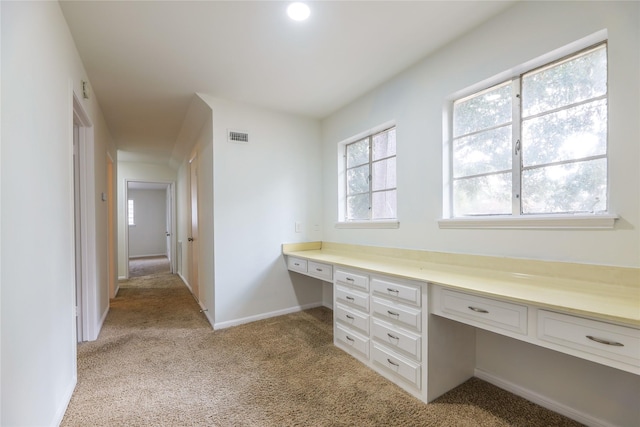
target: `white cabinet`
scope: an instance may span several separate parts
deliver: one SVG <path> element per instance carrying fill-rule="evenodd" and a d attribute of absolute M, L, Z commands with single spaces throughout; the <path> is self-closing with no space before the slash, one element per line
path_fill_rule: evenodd
<path fill-rule="evenodd" d="M 555 312 L 536 307 L 492 298 L 488 298 L 438 285 L 431 284 L 431 295 L 430 304 L 432 313 L 444 317 L 463 323 L 581 358 L 640 375 L 640 329 L 610 323 L 581 317 L 571 314 Z M 374 298 L 373 305 L 376 310 L 376 302 Z"/>
<path fill-rule="evenodd" d="M 504 330 L 523 334 L 527 334 L 527 306 L 506 302 L 442 288 L 438 288 L 438 300 L 439 304 L 435 304 L 434 311 L 443 316 L 479 327 L 497 332 Z"/>
<path fill-rule="evenodd" d="M 334 286 L 334 344 L 360 360 L 367 363 L 370 353 L 370 317 L 369 310 L 370 306 L 369 289 L 369 276 L 355 272 L 336 268 Z"/>
<path fill-rule="evenodd" d="M 333 266 L 329 264 L 321 263 L 300 258 L 297 257 L 287 256 L 287 268 L 291 271 L 303 274 L 329 282 L 333 282 Z"/>
<path fill-rule="evenodd" d="M 424 396 L 422 391 L 424 373 L 422 363 L 426 340 L 423 336 L 423 318 L 422 308 L 423 284 L 384 276 L 370 275 L 364 271 L 336 268 L 334 276 L 334 341 L 335 345 L 351 354 L 391 381 L 423 400 Z"/>
<path fill-rule="evenodd" d="M 302 259 L 300 258 L 292 257 L 288 257 L 287 261 L 287 265 L 289 270 L 297 272 L 306 274 L 307 270 L 307 260 Z"/>
<path fill-rule="evenodd" d="M 560 346 L 559 350 L 587 359 L 597 360 L 592 357 L 604 358 L 613 362 L 604 362 L 615 367 L 614 361 L 620 362 L 640 368 L 640 330 L 585 318 L 543 310 L 538 310 L 538 331 L 537 336 L 540 340 Z"/>
<path fill-rule="evenodd" d="M 421 308 L 422 304 L 422 287 L 420 283 L 398 279 L 371 275 L 372 304 L 372 364 L 373 368 L 411 393 L 420 396 L 422 387 L 421 377 L 423 368 L 421 362 L 423 337 L 422 330 L 423 313 Z"/>
<path fill-rule="evenodd" d="M 390 350 L 374 342 L 372 352 L 372 360 L 376 369 L 382 368 L 386 373 L 390 373 L 394 376 L 391 379 L 397 384 L 404 388 L 405 384 L 412 388 L 421 389 L 421 365 Z"/>
<path fill-rule="evenodd" d="M 333 278 L 333 267 L 327 264 L 310 261 L 308 262 L 307 274 L 313 277 L 315 277 L 328 282 L 332 282 Z"/>
<path fill-rule="evenodd" d="M 391 324 L 378 319 L 374 318 L 372 322 L 372 337 L 377 341 L 383 344 L 393 350 L 406 355 L 418 361 L 421 361 L 421 347 L 422 339 L 421 335 L 397 328 Z"/>

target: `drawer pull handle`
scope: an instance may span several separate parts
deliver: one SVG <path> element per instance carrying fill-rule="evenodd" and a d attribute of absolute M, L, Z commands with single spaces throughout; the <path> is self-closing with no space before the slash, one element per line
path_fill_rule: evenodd
<path fill-rule="evenodd" d="M 324 270 L 320 268 L 316 268 L 316 271 L 321 272 Z"/>
<path fill-rule="evenodd" d="M 352 342 L 356 342 L 355 341 L 354 339 L 347 335 L 346 336 L 345 335 L 346 339 Z"/>
<path fill-rule="evenodd" d="M 396 336 L 390 333 L 387 333 L 388 337 L 392 339 L 399 340 L 399 337 Z"/>
<path fill-rule="evenodd" d="M 354 317 L 348 314 L 344 315 L 347 316 L 345 317 L 351 320 L 354 320 Z"/>
<path fill-rule="evenodd" d="M 475 312 L 480 313 L 486 314 L 490 312 L 484 309 L 471 306 L 468 306 L 469 309 Z"/>
<path fill-rule="evenodd" d="M 350 282 L 354 282 L 354 279 L 350 277 L 346 277 L 345 280 Z"/>
<path fill-rule="evenodd" d="M 298 263 L 294 263 L 295 266 L 300 266 L 300 264 Z"/>
<path fill-rule="evenodd" d="M 350 301 L 354 301 L 354 297 L 348 296 L 346 296 L 346 299 Z"/>
<path fill-rule="evenodd" d="M 395 294 L 399 293 L 399 290 L 391 288 L 387 288 L 387 291 L 390 292 L 397 293 Z"/>
<path fill-rule="evenodd" d="M 387 310 L 387 313 L 390 315 L 395 316 L 399 316 L 399 313 L 393 312 L 389 310 Z"/>
<path fill-rule="evenodd" d="M 397 363 L 395 363 L 395 362 L 388 358 L 387 357 L 387 362 L 392 365 L 397 367 L 401 366 Z"/>
<path fill-rule="evenodd" d="M 607 345 L 612 346 L 622 347 L 625 345 L 623 344 L 618 342 L 606 340 L 591 336 L 587 335 L 586 338 L 598 343 Z"/>

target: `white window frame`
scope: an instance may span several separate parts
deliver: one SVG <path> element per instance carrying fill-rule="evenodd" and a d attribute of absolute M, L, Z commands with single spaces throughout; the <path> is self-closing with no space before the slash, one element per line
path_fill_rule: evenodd
<path fill-rule="evenodd" d="M 338 143 L 338 220 L 335 224 L 335 227 L 341 229 L 392 229 L 399 228 L 398 211 L 398 207 L 396 203 L 396 218 L 377 220 L 373 219 L 363 220 L 347 220 L 347 179 L 346 156 L 346 148 L 348 145 L 373 136 L 378 133 L 395 128 L 397 138 L 397 127 L 395 121 L 390 121 L 360 133 Z M 369 166 L 372 166 L 372 154 L 370 150 Z M 370 197 L 373 192 L 370 187 L 369 191 Z M 396 151 L 396 160 L 397 158 L 397 149 Z"/>
<path fill-rule="evenodd" d="M 534 214 L 488 215 L 468 217 L 453 217 L 453 181 L 452 177 L 453 157 L 453 104 L 455 100 L 461 99 L 502 83 L 516 79 L 525 73 L 560 60 L 607 41 L 607 31 L 603 30 L 591 35 L 499 74 L 465 89 L 452 94 L 446 99 L 443 111 L 443 216 L 438 222 L 440 228 L 459 228 L 536 229 L 612 229 L 618 216 L 609 211 L 601 213 L 590 214 L 586 213 L 568 214 L 561 213 L 553 214 Z M 607 168 L 607 187 L 611 188 L 610 172 Z M 519 130 L 520 122 L 516 123 L 514 117 L 514 132 Z M 520 179 L 520 172 L 513 174 L 515 181 Z M 608 209 L 611 204 L 608 194 Z"/>

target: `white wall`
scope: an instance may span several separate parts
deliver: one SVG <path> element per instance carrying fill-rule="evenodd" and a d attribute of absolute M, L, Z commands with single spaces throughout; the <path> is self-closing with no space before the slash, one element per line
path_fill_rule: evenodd
<path fill-rule="evenodd" d="M 118 277 L 122 279 L 127 276 L 128 262 L 126 255 L 126 249 L 125 228 L 127 223 L 126 216 L 126 204 L 124 199 L 127 181 L 162 182 L 171 183 L 176 181 L 177 175 L 176 171 L 167 165 L 163 165 L 133 162 L 119 161 L 117 171 L 117 197 L 118 201 L 117 205 L 118 241 Z"/>
<path fill-rule="evenodd" d="M 216 328 L 323 303 L 321 282 L 297 275 L 294 281 L 286 268 L 280 249 L 281 243 L 320 240 L 322 219 L 321 200 L 321 169 L 318 121 L 225 101 L 201 94 L 212 113 L 212 120 L 191 125 L 201 130 L 184 134 L 198 135 L 190 140 L 198 155 L 199 233 L 200 266 L 199 273 L 200 301 Z M 188 204 L 188 169 L 185 159 L 178 172 L 179 206 Z M 227 129 L 247 131 L 250 135 L 250 144 L 234 144 L 227 141 Z M 178 226 L 179 240 L 186 241 L 190 218 L 180 208 Z M 188 279 L 189 262 L 186 247 L 183 251 L 183 276 Z M 302 222 L 302 232 L 295 233 L 295 221 Z"/>
<path fill-rule="evenodd" d="M 72 90 L 81 96 L 81 80 L 88 80 L 65 21 L 57 2 L 1 2 L 1 10 L 2 94 L 0 177 L 1 187 L 0 229 L 1 355 L 1 385 L 0 424 L 9 426 L 32 425 L 56 425 L 60 422 L 76 382 L 75 301 L 72 135 Z M 96 270 L 90 280 L 95 292 L 94 315 L 101 318 L 108 308 L 107 257 L 107 203 L 101 202 L 100 193 L 107 191 L 106 153 L 116 154 L 96 99 L 92 98 L 81 102 L 93 123 L 94 155 L 87 167 L 94 168 L 95 186 L 89 189 L 95 211 L 95 253 Z"/>
<path fill-rule="evenodd" d="M 166 223 L 166 200 L 167 194 L 166 190 L 136 190 L 130 189 L 128 192 L 128 199 L 134 200 L 134 208 L 135 226 L 129 226 L 129 250 L 128 254 L 130 258 L 159 255 L 166 255 L 167 251 L 166 234 L 167 230 Z"/>
<path fill-rule="evenodd" d="M 636 267 L 640 266 L 640 174 L 638 163 L 640 157 L 639 100 L 639 2 L 521 2 L 480 27 L 327 118 L 323 122 L 324 240 L 329 241 L 451 252 Z M 614 230 L 596 231 L 572 230 L 440 230 L 436 221 L 442 216 L 442 121 L 444 100 L 449 95 L 602 29 L 609 30 L 609 154 L 611 210 L 621 216 Z M 397 120 L 398 156 L 398 210 L 400 228 L 396 230 L 346 230 L 333 228 L 337 217 L 337 144 L 348 137 L 393 119 Z"/>
<path fill-rule="evenodd" d="M 215 253 L 215 320 L 217 324 L 322 303 L 322 287 L 320 281 L 292 280 L 281 254 L 281 243 L 316 240 L 321 239 L 321 230 L 314 231 L 314 226 L 322 224 L 321 197 L 322 193 L 319 130 L 318 121 L 227 102 L 205 97 L 213 111 L 214 148 L 213 153 Z M 246 145 L 227 142 L 227 129 L 241 130 L 249 133 L 250 142 Z M 295 232 L 295 221 L 302 222 L 301 233 Z"/>

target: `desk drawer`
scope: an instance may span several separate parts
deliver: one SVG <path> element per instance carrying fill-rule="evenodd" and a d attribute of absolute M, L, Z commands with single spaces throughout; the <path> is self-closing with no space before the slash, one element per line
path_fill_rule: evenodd
<path fill-rule="evenodd" d="M 497 328 L 523 334 L 527 334 L 527 307 L 513 303 L 505 302 L 449 290 L 447 289 L 441 289 L 441 308 L 442 312 L 454 315 L 450 318 L 481 327 L 482 323 Z M 466 322 L 462 319 L 468 319 L 474 322 Z"/>
<path fill-rule="evenodd" d="M 336 300 L 358 308 L 368 313 L 369 309 L 369 295 L 340 285 L 335 285 L 335 294 Z"/>
<path fill-rule="evenodd" d="M 302 273 L 306 273 L 307 271 L 307 260 L 289 256 L 287 261 L 288 263 L 288 269 L 294 271 Z"/>
<path fill-rule="evenodd" d="M 335 337 L 340 343 L 353 351 L 365 356 L 368 360 L 369 356 L 369 339 L 361 336 L 358 334 L 353 332 L 339 324 L 336 324 L 335 331 Z"/>
<path fill-rule="evenodd" d="M 421 329 L 421 311 L 416 309 L 398 304 L 385 300 L 374 297 L 372 297 L 372 302 L 373 312 L 380 317 L 402 326 L 408 327 L 420 331 Z"/>
<path fill-rule="evenodd" d="M 588 353 L 631 364 L 635 366 L 640 366 L 640 330 L 593 320 L 542 310 L 538 310 L 538 338 L 545 341 L 551 342 Z"/>
<path fill-rule="evenodd" d="M 309 261 L 308 260 L 307 273 L 310 275 L 329 282 L 333 282 L 333 268 L 331 265 Z"/>
<path fill-rule="evenodd" d="M 375 339 L 389 347 L 397 351 L 403 352 L 420 361 L 421 357 L 421 337 L 418 335 L 399 330 L 389 323 L 383 322 L 377 319 L 373 319 L 373 330 L 372 334 Z"/>
<path fill-rule="evenodd" d="M 417 306 L 421 306 L 421 286 L 416 284 L 400 283 L 393 281 L 384 280 L 379 278 L 372 278 L 371 283 L 372 290 L 374 294 L 385 297 L 397 302 L 407 303 Z"/>
<path fill-rule="evenodd" d="M 420 365 L 400 357 L 392 352 L 373 342 L 372 347 L 372 359 L 375 364 L 385 369 L 385 371 L 393 373 L 396 376 L 408 382 L 412 385 L 419 389 L 421 386 L 421 369 Z"/>
<path fill-rule="evenodd" d="M 367 275 L 360 274 L 349 271 L 337 269 L 335 273 L 335 282 L 345 284 L 365 291 L 369 291 L 369 279 Z"/>
<path fill-rule="evenodd" d="M 367 335 L 369 335 L 369 315 L 367 314 L 361 313 L 357 310 L 352 309 L 346 306 L 339 303 L 336 303 L 335 311 L 334 312 L 336 321 L 341 322 L 347 325 L 351 328 L 356 328 L 358 329 Z"/>

